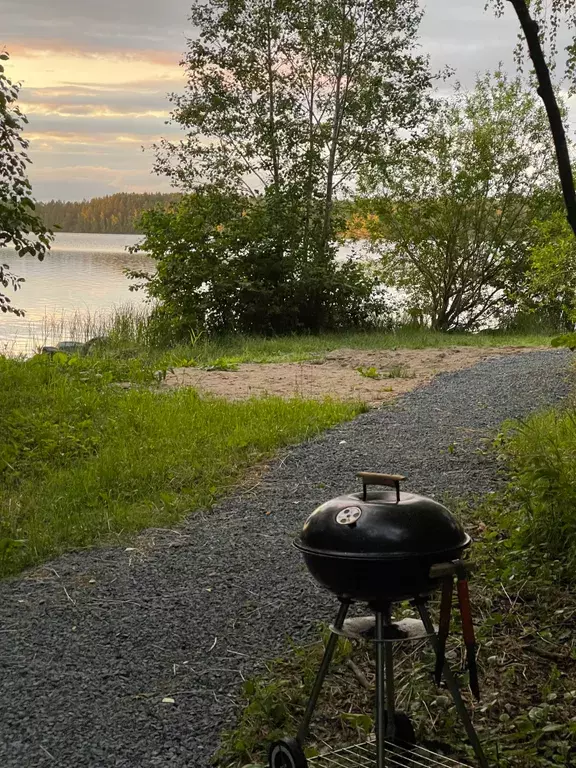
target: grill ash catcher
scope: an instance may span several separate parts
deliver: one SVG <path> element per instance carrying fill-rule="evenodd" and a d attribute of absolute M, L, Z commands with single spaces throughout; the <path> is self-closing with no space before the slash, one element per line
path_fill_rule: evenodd
<path fill-rule="evenodd" d="M 471 692 L 479 698 L 474 633 L 468 591 L 469 564 L 460 559 L 472 540 L 444 506 L 429 498 L 399 490 L 403 476 L 361 472 L 362 492 L 338 497 L 323 504 L 310 515 L 294 544 L 301 552 L 308 570 L 317 582 L 338 597 L 340 605 L 298 734 L 272 743 L 269 750 L 269 768 L 430 768 L 437 766 L 464 768 L 463 764 L 416 743 L 414 730 L 407 715 L 395 709 L 393 646 L 395 642 L 407 639 L 400 623 L 392 622 L 393 603 L 409 600 L 420 615 L 420 638 L 428 638 L 436 654 L 435 678 L 437 683 L 444 679 L 476 757 L 479 768 L 490 768 L 460 692 L 458 683 L 445 658 L 445 648 L 450 626 L 455 580 L 457 602 L 460 608 Z M 340 635 L 351 637 L 365 636 L 368 628 L 373 634 L 376 654 L 376 710 L 375 737 L 366 742 L 307 759 L 302 748 Z M 439 627 L 436 632 L 428 607 L 428 597 L 440 588 L 441 596 Z M 372 613 L 368 618 L 346 620 L 350 605 L 355 602 L 367 603 Z M 386 489 L 372 490 L 368 486 L 380 486 Z"/>

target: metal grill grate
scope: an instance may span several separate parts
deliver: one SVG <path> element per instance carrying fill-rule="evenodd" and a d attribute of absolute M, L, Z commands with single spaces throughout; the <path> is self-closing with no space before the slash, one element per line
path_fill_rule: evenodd
<path fill-rule="evenodd" d="M 437 754 L 419 745 L 410 749 L 386 742 L 386 768 L 470 768 L 451 758 Z M 376 748 L 374 740 L 343 748 L 318 756 L 309 759 L 311 768 L 375 768 L 376 760 Z"/>

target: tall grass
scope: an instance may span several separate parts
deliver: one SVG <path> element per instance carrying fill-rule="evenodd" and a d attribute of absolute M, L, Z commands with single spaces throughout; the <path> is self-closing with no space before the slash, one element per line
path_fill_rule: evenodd
<path fill-rule="evenodd" d="M 118 377 L 112 366 L 77 357 L 66 361 L 39 356 L 27 361 L 0 359 L 0 575 L 9 574 L 71 548 L 86 547 L 103 538 L 113 540 L 145 527 L 171 525 L 198 508 L 206 508 L 238 479 L 244 470 L 283 445 L 299 441 L 358 413 L 362 408 L 358 405 L 296 400 L 265 399 L 234 403 L 199 396 L 191 389 L 162 393 L 145 388 L 120 389 L 112 381 Z"/>
<path fill-rule="evenodd" d="M 551 409 L 532 416 L 524 422 L 505 425 L 501 439 L 501 447 L 510 478 L 507 495 L 507 503 L 512 510 L 509 520 L 514 542 L 529 550 L 527 560 L 553 562 L 558 573 L 569 574 L 573 581 L 576 564 L 576 407 L 572 406 L 563 410 Z"/>
<path fill-rule="evenodd" d="M 79 313 L 45 316 L 42 331 L 33 338 L 31 346 L 35 348 L 64 339 L 85 342 L 94 338 L 105 339 L 105 343 L 92 350 L 92 354 L 105 358 L 120 358 L 137 357 L 159 367 L 190 364 L 210 364 L 217 360 L 235 364 L 245 362 L 298 362 L 317 358 L 338 348 L 382 350 L 401 348 L 409 349 L 442 348 L 457 346 L 471 347 L 536 346 L 549 345 L 551 337 L 548 333 L 495 331 L 476 333 L 443 333 L 403 324 L 389 330 L 347 331 L 315 335 L 306 334 L 277 337 L 230 335 L 215 337 L 192 333 L 186 341 L 170 345 L 159 342 L 149 321 L 149 307 L 126 306 L 117 307 L 112 313 Z"/>
<path fill-rule="evenodd" d="M 148 306 L 137 306 L 129 304 L 115 306 L 112 310 L 104 311 L 77 310 L 69 312 L 45 314 L 39 324 L 29 329 L 29 348 L 37 349 L 43 346 L 54 344 L 62 340 L 69 340 L 84 343 L 95 338 L 108 338 L 111 345 L 122 344 L 144 346 L 150 344 L 149 331 L 149 319 L 150 311 Z"/>

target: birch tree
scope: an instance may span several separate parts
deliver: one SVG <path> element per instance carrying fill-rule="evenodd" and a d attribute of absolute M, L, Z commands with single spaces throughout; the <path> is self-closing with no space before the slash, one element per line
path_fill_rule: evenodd
<path fill-rule="evenodd" d="M 421 16 L 417 0 L 202 0 L 193 7 L 190 20 L 198 32 L 190 39 L 183 64 L 188 81 L 184 94 L 171 96 L 174 106 L 172 118 L 187 132 L 184 140 L 175 143 L 165 142 L 159 147 L 156 170 L 170 175 L 177 186 L 190 191 L 206 183 L 255 196 L 266 191 L 290 190 L 301 198 L 304 245 L 317 238 L 322 252 L 333 236 L 334 200 L 352 188 L 358 171 L 398 135 L 399 129 L 412 130 L 417 126 L 430 80 L 427 60 L 417 50 L 417 33 Z"/>
<path fill-rule="evenodd" d="M 176 187 L 190 194 L 186 201 L 165 218 L 144 217 L 144 245 L 159 264 L 156 274 L 146 279 L 148 292 L 160 301 L 164 324 L 181 332 L 194 329 L 282 333 L 300 330 L 316 331 L 364 324 L 383 310 L 377 279 L 358 262 L 337 260 L 337 241 L 343 229 L 335 203 L 353 189 L 360 169 L 387 151 L 400 135 L 416 130 L 427 102 L 430 77 L 427 59 L 418 52 L 417 35 L 421 15 L 417 0 L 201 0 L 193 6 L 190 19 L 194 28 L 183 63 L 187 80 L 184 94 L 173 94 L 173 120 L 186 132 L 181 142 L 163 142 L 157 149 L 156 171 L 169 175 Z"/>

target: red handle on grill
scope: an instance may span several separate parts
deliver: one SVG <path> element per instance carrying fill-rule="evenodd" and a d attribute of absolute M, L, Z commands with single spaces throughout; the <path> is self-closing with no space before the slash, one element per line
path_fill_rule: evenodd
<path fill-rule="evenodd" d="M 438 635 L 438 641 L 436 657 L 435 676 L 436 685 L 440 685 L 445 659 L 445 653 L 446 645 L 450 630 L 454 578 L 452 574 L 443 579 L 440 609 L 440 615 Z"/>
<path fill-rule="evenodd" d="M 470 688 L 476 699 L 480 698 L 477 664 L 476 661 L 476 642 L 469 595 L 468 583 L 465 572 L 460 571 L 457 575 L 458 576 L 457 587 L 458 598 L 462 622 L 463 636 L 467 654 L 467 665 L 469 673 Z"/>

